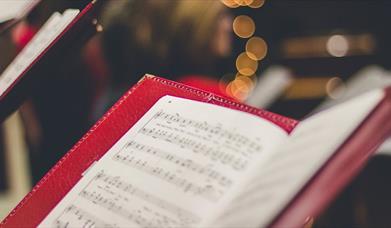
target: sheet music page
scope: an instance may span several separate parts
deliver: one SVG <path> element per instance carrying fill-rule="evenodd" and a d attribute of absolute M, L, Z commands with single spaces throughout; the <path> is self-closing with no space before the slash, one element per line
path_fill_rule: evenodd
<path fill-rule="evenodd" d="M 308 118 L 301 122 L 294 130 L 288 138 L 285 144 L 279 148 L 262 168 L 250 180 L 248 184 L 238 196 L 233 201 L 224 213 L 215 220 L 213 227 L 267 227 L 272 221 L 286 206 L 320 168 L 334 153 L 376 106 L 384 96 L 383 90 L 376 90 L 358 97 L 346 103 L 339 105 Z"/>
<path fill-rule="evenodd" d="M 76 9 L 68 9 L 62 14 L 57 12 L 53 14 L 32 39 L 23 49 L 10 64 L 4 71 L 0 76 L 0 96 L 12 85 L 23 72 L 58 36 L 77 15 L 80 11 Z"/>
<path fill-rule="evenodd" d="M 259 164 L 267 159 L 281 142 L 288 137 L 286 132 L 279 127 L 268 121 L 250 114 L 210 104 L 165 95 L 100 159 L 85 175 L 41 223 L 39 227 L 200 227 L 204 226 L 210 218 L 224 210 L 224 206 L 237 194 L 245 181 Z"/>

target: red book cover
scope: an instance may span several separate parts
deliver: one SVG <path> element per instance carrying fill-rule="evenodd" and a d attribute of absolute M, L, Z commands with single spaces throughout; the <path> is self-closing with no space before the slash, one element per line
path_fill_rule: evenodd
<path fill-rule="evenodd" d="M 1 223 L 1 227 L 30 227 L 37 226 L 81 178 L 83 173 L 96 161 L 100 158 L 163 96 L 168 95 L 217 105 L 249 113 L 263 118 L 274 123 L 289 133 L 296 127 L 298 121 L 239 103 L 220 96 L 162 78 L 151 76 L 145 76 L 141 81 L 127 92 L 80 140 L 43 178 L 7 217 Z M 354 133 L 322 167 L 275 219 L 270 226 L 279 227 L 301 227 L 308 216 L 317 216 L 355 175 L 364 165 L 376 148 L 388 135 L 391 125 L 386 119 L 391 114 L 390 91 L 388 91 L 383 99 Z M 327 191 L 323 187 L 327 185 Z"/>

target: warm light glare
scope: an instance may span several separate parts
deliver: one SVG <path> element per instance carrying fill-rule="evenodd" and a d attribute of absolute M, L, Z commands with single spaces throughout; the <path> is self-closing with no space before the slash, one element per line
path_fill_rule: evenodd
<path fill-rule="evenodd" d="M 236 67 L 239 73 L 246 76 L 250 76 L 254 74 L 256 71 L 258 67 L 258 62 L 250 58 L 246 53 L 247 52 L 243 52 L 237 57 L 236 62 Z"/>
<path fill-rule="evenodd" d="M 102 32 L 103 30 L 103 26 L 99 24 L 97 24 L 96 27 L 96 31 L 98 32 Z"/>
<path fill-rule="evenodd" d="M 259 8 L 263 6 L 265 2 L 265 0 L 253 0 L 251 4 L 248 5 L 249 7 L 254 8 Z"/>
<path fill-rule="evenodd" d="M 234 0 L 235 2 L 236 3 L 241 6 L 248 6 L 253 3 L 254 0 Z"/>
<path fill-rule="evenodd" d="M 238 100 L 242 101 L 246 99 L 248 97 L 255 85 L 255 84 L 251 78 L 249 77 L 238 74 L 234 80 L 229 83 L 226 89 L 227 90 L 227 94 Z"/>
<path fill-rule="evenodd" d="M 336 57 L 342 57 L 346 55 L 349 49 L 349 43 L 346 37 L 342 35 L 334 35 L 330 37 L 327 42 L 326 47 L 329 54 Z"/>
<path fill-rule="evenodd" d="M 242 38 L 248 38 L 252 36 L 254 34 L 255 30 L 255 24 L 253 20 L 248 16 L 244 15 L 240 15 L 235 18 L 233 24 L 233 29 L 236 35 Z"/>
<path fill-rule="evenodd" d="M 322 77 L 316 76 L 318 77 L 299 78 L 295 79 L 289 86 L 286 90 L 285 93 L 285 99 L 309 99 L 322 98 L 327 95 L 326 88 L 327 83 L 330 81 L 331 77 Z"/>
<path fill-rule="evenodd" d="M 332 99 L 337 99 L 341 97 L 344 94 L 345 90 L 345 85 L 341 78 L 337 77 L 333 77 L 327 82 L 326 87 L 326 92 L 328 96 Z"/>
<path fill-rule="evenodd" d="M 236 8 L 240 6 L 240 5 L 235 2 L 235 0 L 221 0 L 222 3 L 226 6 L 230 8 Z"/>
<path fill-rule="evenodd" d="M 220 78 L 219 83 L 219 88 L 222 93 L 227 93 L 229 95 L 231 94 L 227 92 L 227 87 L 231 81 L 233 81 L 235 78 L 235 74 L 233 73 L 228 73 L 224 75 Z"/>
<path fill-rule="evenodd" d="M 249 39 L 246 44 L 246 52 L 249 57 L 254 60 L 261 60 L 266 57 L 267 51 L 267 45 L 265 41 L 262 38 L 258 37 L 253 37 Z"/>

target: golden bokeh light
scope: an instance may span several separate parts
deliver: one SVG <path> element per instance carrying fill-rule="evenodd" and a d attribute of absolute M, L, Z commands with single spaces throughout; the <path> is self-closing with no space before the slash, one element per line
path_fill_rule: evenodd
<path fill-rule="evenodd" d="M 327 82 L 326 87 L 326 92 L 329 98 L 330 97 L 332 99 L 337 99 L 341 97 L 345 93 L 346 87 L 346 86 L 342 79 L 338 77 L 333 77 Z"/>
<path fill-rule="evenodd" d="M 255 84 L 253 80 L 249 77 L 238 74 L 237 74 L 236 78 L 232 81 L 230 82 L 226 88 L 226 93 L 232 97 L 238 100 L 242 101 L 246 99 L 249 95 L 255 86 Z"/>
<path fill-rule="evenodd" d="M 226 6 L 230 8 L 236 8 L 240 6 L 240 5 L 235 2 L 235 0 L 221 0 L 222 3 Z"/>
<path fill-rule="evenodd" d="M 268 48 L 266 43 L 263 38 L 257 37 L 253 37 L 249 39 L 246 44 L 246 52 L 249 57 L 254 60 L 262 60 L 267 54 L 267 50 Z"/>
<path fill-rule="evenodd" d="M 258 62 L 250 58 L 246 53 L 247 52 L 243 52 L 237 57 L 236 62 L 236 67 L 238 72 L 243 75 L 248 76 L 254 75 L 258 67 Z"/>
<path fill-rule="evenodd" d="M 241 6 L 248 6 L 253 3 L 254 0 L 234 0 L 235 3 Z"/>
<path fill-rule="evenodd" d="M 248 38 L 252 36 L 254 34 L 255 30 L 255 24 L 253 20 L 248 16 L 244 15 L 240 15 L 235 18 L 233 24 L 233 29 L 236 35 L 242 38 Z"/>
<path fill-rule="evenodd" d="M 228 73 L 226 74 L 225 74 L 220 78 L 219 83 L 219 89 L 222 93 L 226 93 L 227 89 L 226 88 L 228 84 L 229 86 L 229 83 L 235 79 L 235 74 L 233 73 Z"/>
<path fill-rule="evenodd" d="M 326 48 L 329 54 L 335 57 L 342 57 L 346 55 L 349 50 L 349 43 L 346 37 L 342 35 L 332 35 L 328 40 L 326 46 Z"/>
<path fill-rule="evenodd" d="M 295 99 L 315 99 L 322 98 L 327 95 L 326 88 L 326 86 L 329 81 L 332 77 L 317 76 L 313 76 L 315 77 L 296 78 L 287 88 L 285 92 L 285 96 L 284 98 L 288 100 Z"/>
<path fill-rule="evenodd" d="M 263 6 L 265 2 L 265 0 L 253 0 L 252 3 L 251 2 L 248 6 L 252 8 L 259 8 Z"/>

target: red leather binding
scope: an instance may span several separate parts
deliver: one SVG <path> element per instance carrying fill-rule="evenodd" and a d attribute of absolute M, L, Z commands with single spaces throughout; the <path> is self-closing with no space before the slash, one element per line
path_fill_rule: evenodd
<path fill-rule="evenodd" d="M 23 200 L 19 204 L 2 222 L 0 226 L 5 227 L 32 227 L 37 226 L 54 207 L 79 180 L 83 172 L 95 161 L 105 154 L 123 134 L 127 132 L 143 115 L 148 110 L 164 95 L 171 95 L 204 102 L 239 110 L 253 114 L 269 120 L 289 132 L 295 127 L 297 121 L 275 114 L 232 101 L 214 94 L 157 77 L 149 76 L 145 76 L 141 81 L 127 92 L 89 131 L 43 178 Z"/>
<path fill-rule="evenodd" d="M 364 167 L 372 155 L 380 145 L 390 135 L 391 129 L 391 123 L 390 119 L 391 113 L 391 86 L 386 91 L 385 97 L 365 120 L 361 124 L 356 130 L 323 166 L 303 188 L 290 203 L 271 224 L 271 227 L 302 227 L 309 216 L 316 218 L 336 197 L 343 189 Z"/>
<path fill-rule="evenodd" d="M 52 72 L 58 64 L 64 64 L 66 61 L 65 57 L 71 57 L 71 50 L 79 50 L 80 48 L 96 31 L 95 27 L 92 22 L 95 17 L 96 12 L 101 8 L 96 5 L 99 3 L 103 5 L 104 1 L 93 1 L 84 8 L 77 16 L 51 44 L 36 58 L 0 97 L 0 122 L 4 120 L 8 115 L 15 111 L 28 95 L 30 90 L 39 89 L 40 84 L 45 82 L 45 77 L 53 76 L 56 72 Z"/>

